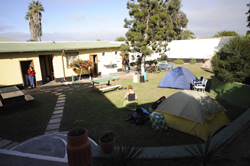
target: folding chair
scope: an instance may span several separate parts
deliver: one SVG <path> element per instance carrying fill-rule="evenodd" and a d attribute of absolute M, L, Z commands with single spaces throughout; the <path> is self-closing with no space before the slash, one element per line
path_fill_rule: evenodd
<path fill-rule="evenodd" d="M 201 92 L 205 92 L 206 85 L 207 81 L 207 79 L 203 79 L 200 83 L 200 81 L 193 81 L 195 82 L 193 86 L 194 90 L 198 91 L 199 89 L 203 91 Z"/>

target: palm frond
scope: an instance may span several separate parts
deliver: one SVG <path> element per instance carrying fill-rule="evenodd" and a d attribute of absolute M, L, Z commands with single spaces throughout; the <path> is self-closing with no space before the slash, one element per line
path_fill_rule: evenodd
<path fill-rule="evenodd" d="M 125 147 L 119 146 L 121 147 L 115 147 L 111 153 L 107 154 L 102 153 L 102 157 L 108 160 L 108 163 L 112 165 L 118 165 L 125 166 L 130 165 L 130 163 L 134 162 L 135 159 L 139 159 L 137 158 L 143 153 L 144 149 L 144 148 L 137 146 L 139 147 L 134 147 L 130 145 L 128 146 L 123 146 Z"/>

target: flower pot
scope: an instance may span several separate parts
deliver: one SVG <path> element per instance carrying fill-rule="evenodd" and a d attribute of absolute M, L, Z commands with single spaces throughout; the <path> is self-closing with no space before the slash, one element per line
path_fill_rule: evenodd
<path fill-rule="evenodd" d="M 101 150 L 105 153 L 109 153 L 114 149 L 115 143 L 115 138 L 113 141 L 106 143 L 102 142 L 101 139 L 103 136 L 99 139 L 99 143 Z"/>
<path fill-rule="evenodd" d="M 79 136 L 72 136 L 72 133 L 76 131 L 74 130 L 72 130 L 68 132 L 67 137 L 68 141 L 67 146 L 68 162 L 69 166 L 90 166 L 91 164 L 92 159 L 91 144 L 90 140 L 88 138 L 88 134 L 87 130 L 82 128 L 79 133 Z M 85 130 L 85 134 L 84 132 Z"/>

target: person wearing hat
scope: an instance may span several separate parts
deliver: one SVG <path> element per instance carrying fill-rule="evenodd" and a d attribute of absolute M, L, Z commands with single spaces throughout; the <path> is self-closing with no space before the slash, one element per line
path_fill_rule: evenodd
<path fill-rule="evenodd" d="M 33 88 L 33 84 L 34 80 L 35 72 L 32 66 L 31 65 L 27 71 L 28 75 L 29 75 L 29 79 L 31 87 L 32 88 Z"/>

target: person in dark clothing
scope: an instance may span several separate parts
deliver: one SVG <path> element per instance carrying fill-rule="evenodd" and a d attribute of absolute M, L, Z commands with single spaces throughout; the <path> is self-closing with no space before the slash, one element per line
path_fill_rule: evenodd
<path fill-rule="evenodd" d="M 136 107 L 138 103 L 137 99 L 138 99 L 136 92 L 134 91 L 132 86 L 130 84 L 128 87 L 128 91 L 126 93 L 124 97 L 125 101 L 124 100 L 123 106 L 125 106 L 129 109 L 135 111 L 136 109 Z"/>

